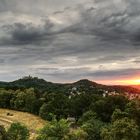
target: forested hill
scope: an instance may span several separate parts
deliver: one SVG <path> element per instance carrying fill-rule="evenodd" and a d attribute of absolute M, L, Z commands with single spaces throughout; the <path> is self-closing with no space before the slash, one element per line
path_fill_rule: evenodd
<path fill-rule="evenodd" d="M 90 81 L 86 79 L 80 80 L 76 82 L 72 83 L 65 84 L 57 83 L 48 82 L 43 79 L 38 79 L 40 78 L 28 76 L 12 82 L 0 82 L 0 88 L 12 89 L 16 90 L 17 89 L 22 89 L 29 88 L 33 87 L 36 90 L 43 92 L 45 91 L 50 92 L 59 93 L 57 92 L 66 93 L 71 93 L 71 92 L 75 93 L 80 92 L 87 93 L 91 93 L 96 92 L 101 93 L 103 91 L 107 91 L 111 92 L 114 91 L 118 93 L 122 93 L 126 92 L 131 93 L 140 93 L 140 90 L 130 86 L 111 86 L 99 84 L 95 82 Z"/>

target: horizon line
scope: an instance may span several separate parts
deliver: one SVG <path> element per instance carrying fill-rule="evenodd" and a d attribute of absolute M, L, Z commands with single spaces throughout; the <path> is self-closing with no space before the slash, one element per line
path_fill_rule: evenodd
<path fill-rule="evenodd" d="M 44 81 L 49 82 L 57 84 L 70 84 L 75 83 L 82 80 L 87 80 L 92 82 L 95 83 L 103 85 L 112 86 L 136 86 L 140 85 L 140 83 L 134 84 L 124 84 L 126 83 L 119 84 L 116 82 L 116 84 L 111 84 L 107 84 L 106 82 L 106 85 L 104 81 L 103 83 L 104 80 L 93 80 L 86 78 L 82 78 L 78 80 L 75 80 L 67 82 L 64 82 L 60 81 L 62 82 L 58 82 L 47 80 L 45 79 L 47 78 L 43 78 L 29 75 L 27 76 L 22 76 L 21 78 L 17 78 L 12 80 L 6 80 L 8 81 L 2 80 L 0 80 L 0 82 L 7 82 L 5 83 L 13 82 L 17 80 L 18 80 L 31 77 L 32 78 L 36 78 L 46 80 Z M 106 80 L 109 82 L 110 81 L 110 82 L 111 83 L 111 81 L 114 81 L 115 83 L 115 80 L 110 80 Z"/>

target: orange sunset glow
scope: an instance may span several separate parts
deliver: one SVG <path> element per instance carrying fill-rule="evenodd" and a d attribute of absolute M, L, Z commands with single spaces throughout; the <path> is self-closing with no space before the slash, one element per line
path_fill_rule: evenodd
<path fill-rule="evenodd" d="M 120 79 L 114 80 L 110 80 L 96 81 L 103 84 L 112 85 L 140 85 L 140 78 L 132 78 L 128 79 L 122 79 L 118 80 Z"/>
<path fill-rule="evenodd" d="M 129 80 L 121 80 L 117 82 L 120 82 L 121 84 L 130 85 L 139 85 L 140 83 L 140 79 L 131 79 Z"/>

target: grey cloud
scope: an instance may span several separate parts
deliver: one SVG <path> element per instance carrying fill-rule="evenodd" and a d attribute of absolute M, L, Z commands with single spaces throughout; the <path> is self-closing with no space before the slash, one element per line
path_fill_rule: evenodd
<path fill-rule="evenodd" d="M 79 78 L 83 78 L 85 77 L 87 72 L 89 72 L 89 68 L 73 68 L 65 69 L 61 68 L 63 69 L 53 68 L 49 68 L 44 69 L 40 69 L 36 70 L 36 73 L 35 74 L 46 77 L 47 79 L 47 76 L 50 80 L 51 79 L 55 81 L 58 81 L 60 78 L 62 82 L 65 82 L 74 80 Z"/>
<path fill-rule="evenodd" d="M 19 45 L 30 44 L 40 43 L 44 41 L 49 42 L 53 39 L 53 34 L 51 33 L 51 29 L 53 26 L 54 25 L 50 22 L 48 21 L 43 25 L 42 26 L 38 25 L 37 27 L 31 23 L 24 24 L 22 23 L 15 23 L 12 25 L 5 25 L 2 27 L 6 33 L 10 35 L 10 37 L 7 37 L 1 38 L 0 43 L 3 45 L 11 44 L 12 46 L 12 44 L 17 45 L 15 44 Z"/>
<path fill-rule="evenodd" d="M 16 3 L 15 0 L 12 0 L 12 2 L 8 2 L 7 0 L 0 0 L 0 12 L 8 11 L 10 7 L 15 7 L 13 6 L 17 4 Z"/>
<path fill-rule="evenodd" d="M 134 7 L 131 4 L 127 5 L 128 1 L 125 7 L 121 8 L 120 9 L 121 5 L 117 7 L 117 5 L 113 7 L 117 10 L 109 9 L 111 10 L 106 9 L 109 7 L 104 7 L 104 9 L 94 8 L 92 6 L 87 8 L 81 8 L 77 7 L 77 11 L 79 11 L 80 15 L 80 20 L 76 23 L 63 29 L 62 32 L 67 32 L 81 34 L 89 34 L 94 36 L 103 41 L 107 41 L 116 42 L 124 41 L 122 42 L 128 41 L 134 45 L 139 44 L 139 34 L 140 34 L 139 30 L 140 28 L 138 24 L 137 23 L 137 27 L 138 29 L 136 31 L 131 28 L 134 28 L 135 24 L 134 25 L 130 22 L 133 20 L 138 20 L 134 18 L 139 18 L 139 16 L 138 11 L 132 10 L 132 8 L 134 8 L 137 4 L 137 2 L 139 6 L 139 2 L 138 1 L 134 1 L 135 4 Z M 131 13 L 135 12 L 138 13 L 134 15 Z M 126 28 L 127 25 L 130 28 Z M 63 12 L 65 13 L 67 10 Z M 131 9 L 132 11 L 130 12 Z"/>
<path fill-rule="evenodd" d="M 44 76 L 50 78 L 54 78 L 56 76 L 57 81 L 59 79 L 61 79 L 63 81 L 67 80 L 69 81 L 77 79 L 80 77 L 81 78 L 85 78 L 94 79 L 95 81 L 100 79 L 102 80 L 106 80 L 104 79 L 108 80 L 108 78 L 128 78 L 130 76 L 134 76 L 136 74 L 140 74 L 140 69 L 126 69 L 110 70 L 98 70 L 98 71 L 90 69 L 91 68 L 85 67 L 81 67 L 83 68 L 72 68 L 66 69 L 50 68 L 41 68 L 36 70 L 36 74 L 42 76 Z"/>
<path fill-rule="evenodd" d="M 115 70 L 101 71 L 94 72 L 93 75 L 96 77 L 100 77 L 101 78 L 106 77 L 106 78 L 110 77 L 114 77 L 114 78 L 118 77 L 122 78 L 126 78 L 130 76 L 132 76 L 136 74 L 140 74 L 140 69 L 133 69 L 129 68 L 131 69 L 121 69 Z M 92 74 L 89 75 L 92 76 Z"/>
<path fill-rule="evenodd" d="M 0 59 L 0 64 L 4 64 L 5 62 L 5 60 L 4 59 Z"/>
<path fill-rule="evenodd" d="M 17 23 L 14 25 L 14 29 L 11 31 L 11 35 L 14 43 L 15 42 L 21 44 L 27 43 L 27 44 L 41 40 L 42 42 L 47 39 L 46 37 L 48 36 L 48 40 L 52 40 L 51 39 L 50 35 L 67 33 L 71 33 L 85 35 L 91 35 L 101 40 L 106 41 L 124 41 L 129 40 L 134 42 L 139 40 L 139 32 L 134 32 L 132 33 L 127 31 L 124 27 L 125 26 L 129 23 L 130 19 L 129 14 L 125 8 L 121 9 L 117 8 L 115 12 L 110 12 L 109 10 L 105 13 L 106 8 L 101 9 L 102 13 L 101 13 L 99 8 L 94 8 L 93 6 L 87 7 L 85 7 L 81 5 L 80 5 L 75 8 L 74 9 L 70 8 L 63 10 L 65 11 L 57 12 L 58 15 L 62 15 L 68 12 L 71 13 L 72 11 L 73 10 L 78 13 L 79 17 L 76 18 L 80 20 L 72 23 L 72 24 L 64 26 L 64 28 L 61 27 L 58 32 L 53 32 L 52 27 L 54 27 L 54 29 L 57 25 L 59 29 L 59 26 L 56 24 L 54 24 L 49 21 L 45 27 L 43 26 L 35 27 L 32 25 L 25 25 L 22 23 Z M 6 38 L 4 41 L 6 42 Z M 11 39 L 10 44 L 12 41 Z"/>
<path fill-rule="evenodd" d="M 81 34 L 87 34 L 87 35 L 89 34 L 94 36 L 104 41 L 122 41 L 128 38 L 129 40 L 129 34 L 127 34 L 127 33 L 122 27 L 126 24 L 124 23 L 129 21 L 127 20 L 129 19 L 122 17 L 122 19 L 117 20 L 117 15 L 110 15 L 110 17 L 105 17 L 105 18 L 100 20 L 97 24 L 99 25 L 95 26 L 94 25 L 94 21 L 89 22 L 89 23 L 85 21 L 81 21 L 81 22 L 71 26 L 65 29 L 64 28 L 64 32 L 71 32 Z M 112 21 L 110 23 L 109 21 L 112 17 Z M 90 20 L 90 16 L 89 14 L 89 18 Z M 99 14 L 98 16 L 100 16 Z M 113 19 L 114 17 L 114 21 Z M 121 19 L 121 16 L 120 17 Z"/>
<path fill-rule="evenodd" d="M 43 0 L 39 1 L 27 0 L 20 2 L 16 0 L 0 0 L 0 14 L 1 18 L 0 29 L 0 62 L 3 66 L 2 71 L 9 72 L 8 76 L 12 79 L 21 75 L 27 74 L 44 77 L 54 81 L 77 80 L 81 78 L 98 79 L 125 77 L 139 73 L 139 68 L 140 38 L 140 24 L 139 7 L 140 3 L 139 0 L 120 0 L 116 1 L 108 0 L 99 0 L 101 1 L 93 0 L 76 0 L 78 1 L 61 0 L 47 1 Z M 11 14 L 7 15 L 7 13 L 13 13 Z M 134 67 L 132 69 L 128 67 Z M 5 79 L 9 79 L 7 76 Z"/>

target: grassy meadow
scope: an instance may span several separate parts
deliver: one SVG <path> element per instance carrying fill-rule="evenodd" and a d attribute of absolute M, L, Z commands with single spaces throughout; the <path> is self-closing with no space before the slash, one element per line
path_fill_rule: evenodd
<path fill-rule="evenodd" d="M 29 113 L 17 111 L 6 109 L 0 109 L 0 124 L 5 126 L 7 128 L 9 127 L 11 123 L 15 122 L 19 122 L 26 125 L 27 127 L 30 131 L 31 137 L 30 135 L 30 140 L 33 140 L 36 136 L 37 131 L 41 128 L 43 127 L 46 122 L 39 117 L 31 114 Z M 9 114 L 11 115 L 6 115 Z"/>

